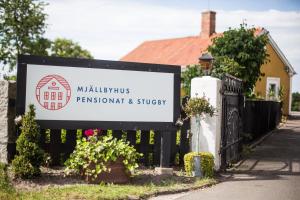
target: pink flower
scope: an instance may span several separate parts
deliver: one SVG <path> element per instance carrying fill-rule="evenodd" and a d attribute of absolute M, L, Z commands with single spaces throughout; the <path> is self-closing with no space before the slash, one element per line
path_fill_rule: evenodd
<path fill-rule="evenodd" d="M 94 134 L 94 130 L 92 129 L 87 129 L 89 130 L 85 130 L 84 134 L 88 137 L 91 136 L 95 135 Z"/>

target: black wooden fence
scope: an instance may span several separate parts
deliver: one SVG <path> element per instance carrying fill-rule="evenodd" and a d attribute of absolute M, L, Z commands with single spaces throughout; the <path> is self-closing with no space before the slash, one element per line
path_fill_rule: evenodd
<path fill-rule="evenodd" d="M 161 147 L 161 132 L 153 130 L 140 130 L 136 131 L 128 130 L 103 130 L 102 135 L 110 134 L 114 137 L 119 139 L 123 138 L 136 148 L 138 152 L 143 153 L 143 157 L 138 161 L 142 164 L 146 166 L 156 166 L 160 165 Z M 51 165 L 63 165 L 64 161 L 68 158 L 73 151 L 76 145 L 76 140 L 84 136 L 84 130 L 69 130 L 61 129 L 57 130 L 43 129 L 41 131 L 40 146 L 50 155 L 51 159 Z M 171 149 L 170 162 L 171 166 L 179 165 L 183 166 L 183 158 L 185 154 L 189 152 L 189 143 L 188 132 L 190 128 L 190 123 L 187 119 L 180 128 L 176 131 L 171 132 L 167 139 L 170 140 L 169 143 Z M 15 144 L 11 144 L 9 149 L 10 161 L 16 153 L 16 148 Z M 185 104 L 188 99 L 187 97 L 183 98 L 182 103 Z M 186 116 L 182 109 L 181 114 L 182 118 L 186 118 Z M 102 128 L 100 127 L 90 127 L 93 128 Z"/>
<path fill-rule="evenodd" d="M 110 134 L 114 137 L 119 139 L 123 138 L 127 140 L 132 145 L 136 148 L 138 152 L 143 153 L 143 157 L 140 159 L 140 163 L 146 166 L 158 166 L 160 163 L 161 133 L 160 131 L 146 130 L 137 131 L 103 130 L 102 135 Z M 76 144 L 76 140 L 84 136 L 84 130 L 55 130 L 43 129 L 41 132 L 42 137 L 40 142 L 42 147 L 46 152 L 50 154 L 51 158 L 51 165 L 62 165 L 63 163 L 69 156 L 73 151 Z M 183 165 L 183 156 L 188 152 L 189 148 L 189 144 L 187 135 L 189 127 L 189 123 L 185 123 L 183 127 L 177 131 L 171 132 L 170 141 L 171 148 L 170 165 Z"/>
<path fill-rule="evenodd" d="M 281 107 L 282 109 L 282 103 L 274 101 L 256 100 L 246 100 L 245 102 L 245 106 L 243 112 L 243 125 L 244 143 L 248 143 L 255 140 L 259 138 L 270 131 L 275 129 L 276 127 L 280 122 L 282 114 Z"/>

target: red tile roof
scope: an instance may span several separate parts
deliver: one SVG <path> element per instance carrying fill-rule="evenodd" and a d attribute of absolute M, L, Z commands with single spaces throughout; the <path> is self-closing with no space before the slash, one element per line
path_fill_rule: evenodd
<path fill-rule="evenodd" d="M 169 39 L 161 40 L 147 41 L 143 43 L 136 48 L 121 59 L 121 61 L 148 63 L 162 64 L 175 65 L 185 66 L 191 64 L 196 64 L 199 62 L 198 59 L 202 54 L 202 53 L 206 51 L 208 47 L 212 43 L 212 39 L 222 35 L 222 33 L 217 33 L 209 37 L 194 36 L 181 38 Z M 258 35 L 261 31 L 262 33 L 263 28 L 257 28 L 254 35 Z"/>
<path fill-rule="evenodd" d="M 211 39 L 216 36 L 221 34 L 216 34 L 208 38 L 203 38 L 199 36 L 195 36 L 180 38 L 160 40 L 151 41 L 147 41 L 143 43 L 120 60 L 125 61 L 148 63 L 162 64 L 179 65 L 183 65 L 194 64 L 198 63 L 198 59 L 202 53 L 202 52 L 206 51 L 207 47 L 211 44 Z"/>

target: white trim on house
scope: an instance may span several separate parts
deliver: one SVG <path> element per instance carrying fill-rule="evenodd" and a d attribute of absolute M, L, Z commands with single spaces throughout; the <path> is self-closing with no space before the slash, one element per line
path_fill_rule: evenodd
<path fill-rule="evenodd" d="M 269 98 L 269 90 L 271 85 L 275 85 L 275 89 L 274 87 L 275 90 L 274 93 L 275 91 L 275 97 L 278 98 L 280 85 L 280 78 L 278 77 L 267 77 L 266 86 L 266 96 L 268 100 Z"/>
<path fill-rule="evenodd" d="M 269 41 L 270 44 L 273 48 L 282 61 L 288 68 L 289 69 L 288 72 L 289 76 L 291 77 L 296 74 L 296 72 L 285 56 L 276 43 L 267 30 L 263 28 L 263 32 L 262 30 L 261 34 L 267 34 Z"/>

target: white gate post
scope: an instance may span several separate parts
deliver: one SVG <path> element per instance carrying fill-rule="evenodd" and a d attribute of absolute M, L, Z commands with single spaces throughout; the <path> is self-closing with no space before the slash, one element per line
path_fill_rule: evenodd
<path fill-rule="evenodd" d="M 209 152 L 213 154 L 215 166 L 215 170 L 219 170 L 221 162 L 219 153 L 220 149 L 221 141 L 221 132 L 222 110 L 222 96 L 220 92 L 222 85 L 221 80 L 213 77 L 207 76 L 202 76 L 204 77 L 193 78 L 191 82 L 191 98 L 205 96 L 209 101 L 212 106 L 216 109 L 216 113 L 211 118 L 208 114 L 203 117 L 192 117 L 191 122 L 192 141 L 191 147 L 191 151 L 202 152 Z"/>

